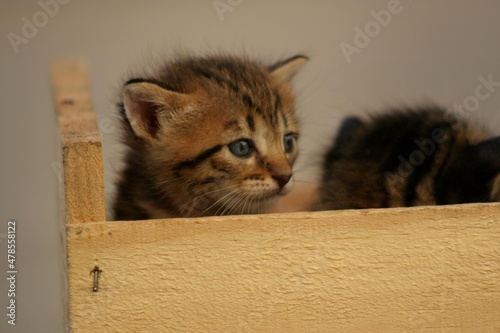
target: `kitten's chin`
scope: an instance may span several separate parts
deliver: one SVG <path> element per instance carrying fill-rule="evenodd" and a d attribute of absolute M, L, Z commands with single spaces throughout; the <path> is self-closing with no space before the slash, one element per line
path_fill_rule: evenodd
<path fill-rule="evenodd" d="M 286 186 L 284 187 L 280 190 L 279 191 L 277 194 L 277 196 L 284 196 L 288 194 L 292 191 L 293 186 Z"/>

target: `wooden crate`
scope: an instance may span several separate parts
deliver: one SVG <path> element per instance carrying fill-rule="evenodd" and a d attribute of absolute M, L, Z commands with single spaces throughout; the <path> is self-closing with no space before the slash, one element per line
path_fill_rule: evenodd
<path fill-rule="evenodd" d="M 85 63 L 80 60 L 60 60 L 53 65 L 54 99 L 59 118 L 65 184 L 68 297 L 69 312 L 68 327 L 72 332 L 500 332 L 500 204 L 475 204 L 451 206 L 281 214 L 120 222 L 105 222 L 101 144 L 93 112 Z M 98 291 L 93 291 L 94 275 L 90 273 L 96 265 L 100 270 Z"/>

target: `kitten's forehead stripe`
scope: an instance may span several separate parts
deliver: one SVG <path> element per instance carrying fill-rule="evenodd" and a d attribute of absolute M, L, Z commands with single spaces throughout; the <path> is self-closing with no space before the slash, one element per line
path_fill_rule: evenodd
<path fill-rule="evenodd" d="M 212 59 L 212 61 L 202 61 L 197 64 L 194 69 L 194 74 L 199 75 L 209 80 L 222 88 L 233 92 L 251 112 L 261 117 L 273 127 L 277 127 L 279 123 L 283 120 L 287 127 L 290 120 L 283 116 L 282 111 L 282 99 L 279 89 L 272 84 L 269 80 L 266 71 L 257 65 L 246 61 L 233 61 L 225 59 Z M 248 127 L 251 131 L 255 131 L 255 121 L 247 120 Z M 228 123 L 225 128 L 232 127 Z"/>
<path fill-rule="evenodd" d="M 285 128 L 289 127 L 288 126 L 288 120 L 287 116 L 283 113 L 281 113 L 283 121 L 284 125 L 285 123 Z"/>
<path fill-rule="evenodd" d="M 254 103 L 249 95 L 245 93 L 242 97 L 242 100 L 247 107 L 252 110 L 257 109 Z"/>
<path fill-rule="evenodd" d="M 228 88 L 232 90 L 237 94 L 240 94 L 240 87 L 234 83 L 231 77 L 227 77 L 222 74 L 225 74 L 219 71 L 208 68 L 198 67 L 200 68 L 196 68 L 195 72 L 208 79 L 214 82 L 218 85 L 224 88 Z"/>
<path fill-rule="evenodd" d="M 204 77 L 215 82 L 216 83 L 221 86 L 224 86 L 224 82 L 221 76 L 217 75 L 217 73 L 215 72 L 210 71 L 209 69 L 203 68 L 198 68 L 197 71 L 200 74 Z"/>
<path fill-rule="evenodd" d="M 246 118 L 249 129 L 253 132 L 255 131 L 255 123 L 253 117 L 250 115 L 249 114 Z"/>
<path fill-rule="evenodd" d="M 282 105 L 281 98 L 281 97 L 278 91 L 276 90 L 274 90 L 275 102 L 274 110 L 278 111 L 280 110 Z"/>
<path fill-rule="evenodd" d="M 237 120 L 231 120 L 224 125 L 224 129 L 227 130 L 231 129 L 236 130 L 241 130 L 241 126 L 240 128 L 239 123 Z"/>
<path fill-rule="evenodd" d="M 277 88 L 273 88 L 264 70 L 257 65 L 246 61 L 237 61 L 225 59 L 211 59 L 211 61 L 201 61 L 194 66 L 193 70 L 194 74 L 208 79 L 224 89 L 228 89 L 238 95 L 246 107 L 260 115 L 273 126 L 277 126 L 278 116 L 282 106 L 282 102 L 280 94 Z"/>

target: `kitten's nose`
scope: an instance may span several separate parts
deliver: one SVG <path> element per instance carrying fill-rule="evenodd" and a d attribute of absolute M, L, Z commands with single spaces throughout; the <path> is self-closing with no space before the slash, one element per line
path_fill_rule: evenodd
<path fill-rule="evenodd" d="M 280 189 L 284 187 L 289 181 L 292 175 L 290 174 L 284 174 L 282 175 L 272 175 L 273 179 L 275 179 L 277 182 L 280 188 Z"/>

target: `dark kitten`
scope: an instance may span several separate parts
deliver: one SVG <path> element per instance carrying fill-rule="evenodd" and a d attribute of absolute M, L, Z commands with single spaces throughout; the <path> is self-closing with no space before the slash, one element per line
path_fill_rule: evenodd
<path fill-rule="evenodd" d="M 332 147 L 324 157 L 323 178 L 316 210 L 371 208 L 500 201 L 500 137 L 492 137 L 486 130 L 437 107 L 394 111 L 374 116 L 366 120 L 355 117 L 347 118 L 342 125 Z"/>
<path fill-rule="evenodd" d="M 119 220 L 257 213 L 264 212 L 282 194 L 291 186 L 293 164 L 298 154 L 296 144 L 299 132 L 299 124 L 294 112 L 295 99 L 290 84 L 291 79 L 308 58 L 301 56 L 296 56 L 268 66 L 247 59 L 230 56 L 210 56 L 206 57 L 185 57 L 167 62 L 156 71 L 154 75 L 136 77 L 125 83 L 119 105 L 124 129 L 124 141 L 128 149 L 114 207 L 114 219 Z"/>

